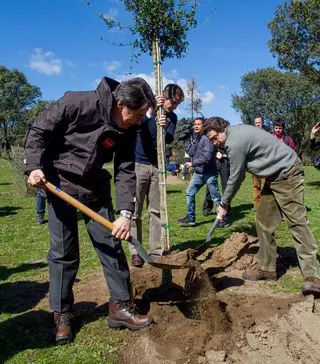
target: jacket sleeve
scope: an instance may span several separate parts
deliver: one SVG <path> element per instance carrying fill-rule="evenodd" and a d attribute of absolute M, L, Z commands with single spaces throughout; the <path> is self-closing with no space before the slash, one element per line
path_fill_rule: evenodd
<path fill-rule="evenodd" d="M 310 138 L 310 146 L 311 150 L 315 150 L 320 149 L 320 141 L 317 141 L 316 138 L 312 138 L 311 140 Z"/>
<path fill-rule="evenodd" d="M 134 212 L 136 189 L 135 162 L 135 154 L 137 134 L 132 132 L 127 134 L 119 144 L 116 149 L 114 161 L 114 175 L 116 198 L 116 211 L 119 212 L 122 210 L 126 210 Z"/>
<path fill-rule="evenodd" d="M 166 128 L 165 129 L 165 143 L 168 144 L 172 143 L 174 139 L 174 135 L 176 128 L 177 122 L 177 118 L 176 114 L 172 113 L 172 115 L 170 115 L 168 124 Z"/>
<path fill-rule="evenodd" d="M 38 169 L 42 169 L 45 164 L 46 166 L 46 158 L 48 158 L 48 153 L 46 153 L 52 143 L 53 133 L 58 124 L 65 122 L 69 122 L 70 118 L 70 111 L 72 104 L 68 93 L 52 105 L 49 109 L 44 111 L 32 124 L 29 129 L 25 145 L 25 151 L 24 170 L 27 175 L 32 171 Z"/>
<path fill-rule="evenodd" d="M 200 167 L 211 161 L 214 153 L 214 148 L 212 143 L 206 136 L 202 136 L 198 144 L 198 148 L 200 148 L 200 153 L 197 153 L 197 157 L 192 159 L 192 166 L 195 167 Z"/>
<path fill-rule="evenodd" d="M 226 188 L 221 199 L 222 204 L 230 205 L 232 199 L 235 195 L 239 189 L 243 181 L 244 177 L 246 162 L 246 155 L 241 145 L 235 145 L 231 148 L 227 148 L 227 152 L 230 163 L 230 175 L 228 179 Z"/>

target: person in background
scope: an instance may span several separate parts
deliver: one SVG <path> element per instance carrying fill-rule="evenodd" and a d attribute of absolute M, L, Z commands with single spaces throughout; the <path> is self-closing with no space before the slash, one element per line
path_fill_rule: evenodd
<path fill-rule="evenodd" d="M 243 279 L 252 281 L 265 280 L 278 280 L 277 263 L 277 246 L 274 233 L 279 226 L 283 215 L 292 234 L 301 271 L 304 278 L 304 282 L 301 288 L 304 295 L 320 295 L 320 269 L 317 257 L 317 244 L 313 234 L 306 221 L 306 209 L 304 203 L 304 170 L 303 165 L 296 153 L 270 134 L 248 125 L 229 126 L 228 122 L 221 118 L 211 118 L 206 121 L 204 132 L 212 143 L 221 148 L 225 148 L 230 161 L 230 176 L 217 213 L 219 219 L 222 220 L 226 215 L 231 202 L 240 187 L 243 180 L 243 175 L 246 170 L 251 173 L 260 176 L 265 176 L 266 180 L 262 192 L 261 201 L 256 214 L 256 228 L 259 241 L 259 251 L 256 257 L 257 263 L 255 267 L 245 270 L 243 274 Z"/>
<path fill-rule="evenodd" d="M 310 148 L 313 150 L 320 149 L 320 140 L 317 141 L 316 139 L 316 135 L 320 132 L 320 122 L 317 122 L 312 129 L 310 137 Z"/>
<path fill-rule="evenodd" d="M 202 133 L 204 121 L 204 118 L 196 118 L 194 122 L 194 133 L 192 137 L 185 142 L 185 151 L 191 156 L 191 162 L 186 162 L 186 167 L 189 168 L 192 166 L 194 173 L 186 192 L 187 198 L 187 213 L 185 217 L 178 219 L 178 223 L 183 227 L 195 226 L 196 222 L 195 209 L 195 196 L 203 185 L 207 185 L 211 194 L 211 198 L 218 207 L 220 200 L 220 195 L 218 187 L 216 159 L 215 149 L 206 136 Z M 226 218 L 219 223 L 219 227 L 225 227 L 229 225 Z"/>
<path fill-rule="evenodd" d="M 159 173 L 158 167 L 157 144 L 157 131 L 156 110 L 149 110 L 147 114 L 142 121 L 141 131 L 138 133 L 136 149 L 135 168 L 135 172 L 137 180 L 135 210 L 132 221 L 131 232 L 133 237 L 142 242 L 142 213 L 144 203 L 146 199 L 149 218 L 149 244 L 151 256 L 161 256 L 163 252 L 161 245 L 161 231 L 160 206 Z M 184 99 L 184 94 L 182 89 L 176 84 L 168 84 L 164 89 L 162 95 L 157 96 L 157 106 L 163 108 L 164 114 L 159 122 L 164 129 L 165 137 L 165 143 L 169 144 L 173 142 L 177 121 L 177 115 L 173 112 Z M 131 256 L 131 264 L 135 267 L 142 267 L 144 263 L 142 259 L 137 253 L 134 247 L 130 244 L 129 249 Z M 169 150 L 171 156 L 171 148 L 166 148 Z"/>
<path fill-rule="evenodd" d="M 252 175 L 253 181 L 253 211 L 256 211 L 260 203 L 261 197 L 262 183 L 263 185 L 264 179 L 265 178 L 254 175 Z M 266 130 L 262 116 L 258 115 L 254 120 L 254 126 L 260 129 Z"/>
<path fill-rule="evenodd" d="M 274 119 L 273 123 L 273 127 L 274 131 L 273 130 L 273 135 L 282 142 L 289 146 L 294 150 L 295 150 L 295 144 L 292 138 L 291 137 L 286 135 L 285 132 L 285 120 L 280 117 L 278 117 Z"/>
<path fill-rule="evenodd" d="M 36 202 L 36 224 L 43 224 L 44 222 L 44 216 L 46 208 L 46 193 L 44 189 L 43 188 L 39 188 L 37 189 Z"/>
<path fill-rule="evenodd" d="M 185 152 L 183 160 L 182 173 L 182 180 L 186 180 L 188 175 L 189 168 L 186 167 L 186 163 L 190 163 L 191 162 L 191 158 L 188 154 L 188 153 Z"/>
<path fill-rule="evenodd" d="M 228 157 L 225 150 L 219 148 L 215 148 L 216 150 L 216 163 L 218 172 L 220 176 L 222 192 L 225 190 L 230 173 L 230 169 Z M 208 216 L 212 214 L 213 204 L 208 187 L 206 190 L 206 194 L 205 199 L 203 205 L 203 216 Z"/>

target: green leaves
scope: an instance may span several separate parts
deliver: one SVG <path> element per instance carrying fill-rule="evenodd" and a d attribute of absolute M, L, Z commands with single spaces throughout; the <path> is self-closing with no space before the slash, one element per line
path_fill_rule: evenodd
<path fill-rule="evenodd" d="M 275 57 L 278 57 L 279 67 L 290 70 L 298 70 L 309 76 L 315 82 L 320 83 L 320 0 L 293 0 L 285 2 L 283 6 L 278 6 L 273 20 L 268 24 L 272 37 L 268 44 L 271 51 Z"/>

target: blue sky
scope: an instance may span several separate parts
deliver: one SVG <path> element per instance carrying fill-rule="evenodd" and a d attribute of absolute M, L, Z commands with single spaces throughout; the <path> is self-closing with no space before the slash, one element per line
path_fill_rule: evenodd
<path fill-rule="evenodd" d="M 125 42 L 131 39 L 129 32 L 108 31 L 103 22 L 80 0 L 12 0 L 0 2 L 0 45 L 1 53 L 0 64 L 12 69 L 16 68 L 23 72 L 31 83 L 41 88 L 44 99 L 58 99 L 68 90 L 92 90 L 103 76 L 109 76 L 120 80 L 125 79 L 130 71 L 130 47 L 113 47 L 112 42 Z M 240 92 L 240 78 L 249 71 L 276 65 L 276 61 L 269 52 L 267 45 L 270 35 L 267 24 L 272 18 L 277 5 L 283 4 L 283 0 L 212 0 L 198 9 L 197 17 L 200 26 L 189 34 L 190 47 L 186 57 L 180 60 L 172 59 L 166 60 L 163 66 L 165 81 L 177 82 L 184 88 L 193 75 L 196 79 L 204 102 L 203 111 L 205 116 L 222 116 L 234 124 L 240 122 L 240 116 L 231 108 L 231 94 Z M 118 0 L 91 0 L 92 5 L 95 10 L 125 24 L 130 24 L 130 14 L 126 13 Z M 152 82 L 152 61 L 148 55 L 143 55 L 131 71 Z M 188 99 L 178 108 L 179 116 L 185 116 Z M 213 8 L 217 9 L 210 20 L 205 19 Z"/>

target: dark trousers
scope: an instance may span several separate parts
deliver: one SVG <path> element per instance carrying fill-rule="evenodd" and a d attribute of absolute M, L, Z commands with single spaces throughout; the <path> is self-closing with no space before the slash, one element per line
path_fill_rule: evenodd
<path fill-rule="evenodd" d="M 229 176 L 230 175 L 229 162 L 226 160 L 221 161 L 217 160 L 217 166 L 218 172 L 220 176 L 221 181 L 222 193 L 223 193 L 226 187 Z M 203 205 L 203 211 L 204 213 L 208 212 L 212 212 L 211 211 L 213 207 L 213 202 L 211 198 L 210 192 L 207 187 L 206 192 L 206 194 Z"/>
<path fill-rule="evenodd" d="M 73 305 L 74 299 L 72 288 L 75 280 L 79 265 L 79 247 L 78 230 L 77 211 L 54 195 L 47 193 L 50 237 L 50 248 L 48 256 L 50 283 L 50 306 L 54 311 L 61 312 L 65 312 L 71 310 Z M 93 245 L 99 257 L 111 296 L 110 301 L 113 301 L 117 299 L 125 301 L 129 300 L 129 268 L 121 245 L 121 241 L 113 238 L 110 231 L 98 223 L 85 216 L 84 217 L 86 227 Z M 88 206 L 109 220 L 113 221 L 113 213 L 111 208 L 107 206 Z"/>

